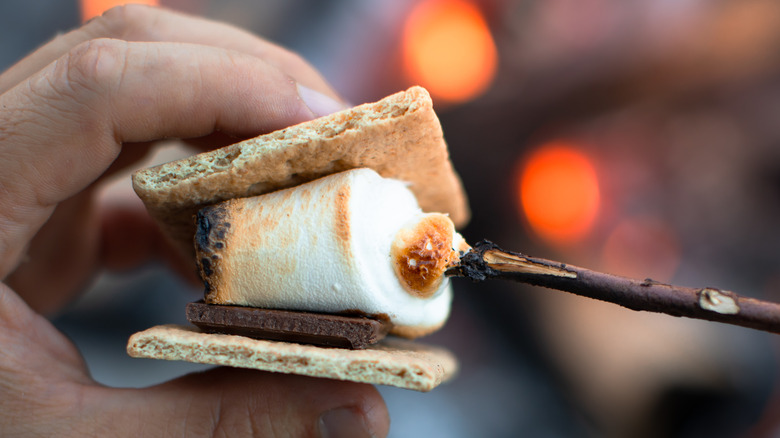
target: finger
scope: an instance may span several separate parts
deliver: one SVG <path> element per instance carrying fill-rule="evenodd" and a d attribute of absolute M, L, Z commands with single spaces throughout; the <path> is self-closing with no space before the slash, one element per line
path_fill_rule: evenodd
<path fill-rule="evenodd" d="M 6 278 L 6 282 L 35 311 L 44 315 L 50 315 L 61 309 L 85 289 L 95 269 L 102 266 L 111 271 L 124 271 L 138 267 L 150 261 L 161 261 L 184 279 L 194 285 L 202 284 L 193 264 L 181 257 L 147 212 L 140 199 L 135 196 L 127 184 L 127 194 L 117 190 L 112 191 L 110 198 L 99 195 L 97 207 L 92 205 L 94 201 L 91 191 L 83 192 L 59 204 L 50 219 L 41 228 L 27 249 L 25 260 Z"/>
<path fill-rule="evenodd" d="M 77 292 L 83 291 L 92 277 L 93 267 L 98 264 L 99 235 L 96 231 L 99 224 L 94 209 L 92 191 L 88 190 L 59 204 L 49 220 L 37 231 L 36 236 L 25 249 L 26 253 L 24 258 L 11 275 L 6 278 L 5 282 L 18 293 L 33 310 L 45 315 L 50 315 L 59 310 L 72 301 Z"/>
<path fill-rule="evenodd" d="M 24 391 L 34 391 L 30 384 L 37 384 L 41 390 L 46 391 L 50 386 L 46 379 L 56 375 L 73 383 L 88 384 L 93 383 L 89 376 L 83 359 L 71 342 L 48 321 L 40 315 L 34 312 L 13 290 L 0 282 L 0 383 L 0 413 L 5 411 L 4 404 L 17 402 L 7 393 L 9 389 L 13 390 L 18 389 L 21 393 L 14 396 L 24 396 Z"/>
<path fill-rule="evenodd" d="M 0 94 L 40 70 L 78 45 L 87 41 L 100 38 L 114 38 L 129 41 L 179 42 L 213 46 L 236 51 L 261 58 L 304 85 L 334 98 L 339 98 L 319 73 L 297 54 L 233 26 L 164 9 L 140 5 L 126 5 L 111 9 L 101 16 L 90 21 L 83 26 L 66 34 L 59 36 L 18 63 L 0 77 Z"/>
<path fill-rule="evenodd" d="M 110 270 L 121 271 L 135 268 L 150 260 L 162 260 L 178 274 L 183 278 L 193 284 L 202 284 L 193 264 L 183 258 L 149 215 L 140 199 L 133 195 L 129 194 L 121 199 L 114 199 L 100 206 L 99 212 L 101 235 L 99 258 L 101 265 Z"/>
<path fill-rule="evenodd" d="M 0 404 L 0 423 L 5 436 L 116 436 L 118 432 L 122 436 L 321 436 L 326 437 L 387 436 L 389 425 L 388 410 L 376 389 L 369 385 L 244 370 L 221 368 L 187 376 L 147 389 L 113 389 L 97 385 L 91 379 L 81 356 L 71 343 L 46 320 L 31 310 L 11 289 L 0 283 Z"/>
<path fill-rule="evenodd" d="M 386 406 L 375 388 L 369 385 L 237 369 L 219 368 L 202 373 L 193 374 L 156 387 L 140 390 L 99 390 L 99 409 L 93 413 L 99 422 L 111 421 L 112 426 L 128 432 L 128 436 L 153 436 L 164 430 L 169 436 L 255 436 L 262 437 L 293 436 L 353 437 L 386 436 L 389 428 L 389 419 Z"/>
<path fill-rule="evenodd" d="M 7 168 L 0 172 L 0 185 L 4 190 L 0 205 L 0 277 L 4 278 L 17 262 L 25 244 L 51 213 L 54 205 L 85 188 L 106 170 L 119 153 L 122 142 L 141 142 L 170 137 L 198 137 L 218 130 L 242 137 L 277 129 L 307 120 L 317 115 L 306 103 L 312 91 L 298 85 L 285 74 L 256 57 L 209 47 L 170 43 L 145 44 L 110 40 L 92 40 L 79 46 L 23 83 L 0 96 L 0 160 Z"/>

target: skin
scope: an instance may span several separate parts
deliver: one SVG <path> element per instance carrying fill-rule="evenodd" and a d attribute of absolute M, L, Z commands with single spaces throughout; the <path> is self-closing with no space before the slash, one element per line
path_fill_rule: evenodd
<path fill-rule="evenodd" d="M 92 380 L 77 349 L 42 316 L 59 310 L 78 295 L 99 269 L 126 269 L 153 258 L 163 258 L 181 272 L 191 272 L 167 245 L 138 202 L 116 202 L 106 205 L 96 194 L 109 174 L 133 168 L 163 138 L 186 138 L 193 144 L 217 145 L 302 122 L 316 116 L 298 96 L 297 84 L 339 99 L 322 77 L 299 56 L 241 30 L 218 23 L 150 7 L 130 6 L 117 8 L 48 43 L 0 75 L 0 279 L 0 428 L 5 436 L 319 436 L 323 424 L 335 419 L 341 429 L 353 431 L 356 436 L 386 436 L 390 424 L 385 404 L 373 386 L 243 370 L 219 368 L 143 389 L 106 388 Z"/>

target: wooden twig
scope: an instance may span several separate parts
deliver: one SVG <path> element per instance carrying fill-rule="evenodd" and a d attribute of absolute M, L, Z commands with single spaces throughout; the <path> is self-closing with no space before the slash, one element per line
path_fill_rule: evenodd
<path fill-rule="evenodd" d="M 485 240 L 475 245 L 472 249 L 461 257 L 459 265 L 448 270 L 446 275 L 466 277 L 478 282 L 488 279 L 503 279 L 556 289 L 591 298 L 614 303 L 633 310 L 655 312 L 732 324 L 774 333 L 780 333 L 780 304 L 740 296 L 732 292 L 709 287 L 703 288 L 683 287 L 660 283 L 650 279 L 638 280 L 602 273 L 557 262 L 528 256 L 502 249 L 489 241 Z"/>

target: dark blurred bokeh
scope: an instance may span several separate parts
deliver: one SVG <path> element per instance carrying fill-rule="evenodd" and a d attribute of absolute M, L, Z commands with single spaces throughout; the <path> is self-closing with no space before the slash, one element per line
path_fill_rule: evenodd
<path fill-rule="evenodd" d="M 370 102 L 417 82 L 430 88 L 456 165 L 469 195 L 474 219 L 462 232 L 470 242 L 487 237 L 505 247 L 598 270 L 695 286 L 713 286 L 780 302 L 780 229 L 780 3 L 774 0 L 552 0 L 412 1 L 344 0 L 336 1 L 162 0 L 164 6 L 234 23 L 296 50 L 318 67 L 350 103 Z M 455 280 L 456 296 L 452 318 L 442 331 L 424 340 L 451 348 L 463 363 L 459 378 L 426 394 L 381 387 L 393 419 L 391 436 L 504 437 L 687 437 L 776 436 L 780 431 L 780 394 L 777 379 L 778 338 L 752 330 L 631 311 L 554 291 L 501 283 L 476 284 Z M 139 272 L 103 275 L 83 298 L 54 321 L 82 348 L 97 381 L 116 386 L 146 386 L 202 366 L 129 359 L 123 346 L 130 333 L 158 323 L 182 322 L 184 304 L 199 294 L 157 266 L 149 266 Z M 56 34 L 79 25 L 78 2 L 13 0 L 0 3 L 0 67 L 5 68 Z M 116 193 L 129 190 L 129 179 L 117 182 Z"/>

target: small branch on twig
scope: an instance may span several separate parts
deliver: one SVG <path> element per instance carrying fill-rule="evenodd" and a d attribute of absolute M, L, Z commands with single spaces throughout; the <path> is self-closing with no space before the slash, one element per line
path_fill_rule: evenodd
<path fill-rule="evenodd" d="M 483 240 L 461 257 L 459 265 L 447 271 L 447 275 L 465 277 L 477 282 L 489 279 L 504 279 L 566 291 L 578 295 L 614 303 L 633 310 L 655 312 L 732 324 L 780 334 L 780 304 L 740 296 L 732 292 L 713 288 L 689 288 L 660 283 L 649 279 L 640 281 L 594 271 L 504 250 L 487 240 Z"/>

